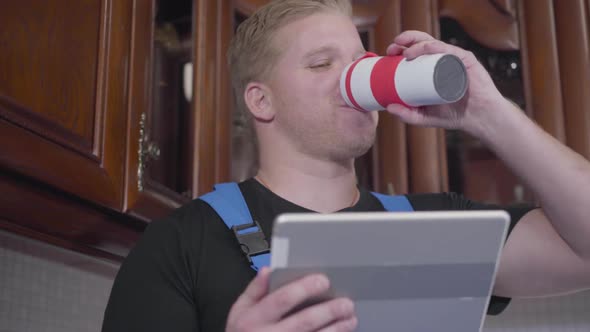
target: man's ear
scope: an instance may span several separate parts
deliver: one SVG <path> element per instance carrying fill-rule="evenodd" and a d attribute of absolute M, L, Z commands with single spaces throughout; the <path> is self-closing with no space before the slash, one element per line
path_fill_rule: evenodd
<path fill-rule="evenodd" d="M 261 83 L 255 82 L 250 82 L 246 87 L 244 93 L 244 97 L 246 105 L 254 118 L 261 121 L 268 122 L 274 118 L 275 114 L 274 108 L 272 106 L 271 94 L 269 88 L 265 85 Z"/>

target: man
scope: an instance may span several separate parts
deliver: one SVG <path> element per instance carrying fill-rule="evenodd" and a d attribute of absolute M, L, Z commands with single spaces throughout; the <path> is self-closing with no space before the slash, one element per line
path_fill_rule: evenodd
<path fill-rule="evenodd" d="M 346 0 L 278 0 L 264 7 L 240 26 L 229 53 L 233 85 L 238 97 L 238 106 L 247 111 L 255 128 L 258 141 L 260 168 L 256 178 L 241 183 L 240 187 L 253 218 L 261 224 L 266 238 L 270 239 L 272 221 L 278 214 L 286 212 L 382 211 L 383 207 L 367 190 L 357 188 L 353 160 L 369 149 L 374 140 L 378 114 L 360 112 L 345 105 L 338 89 L 339 76 L 344 67 L 365 53 L 355 27 L 350 18 L 350 6 Z M 210 206 L 201 200 L 195 200 L 162 221 L 152 223 L 122 266 L 115 282 L 105 316 L 103 331 L 340 331 L 352 331 L 358 323 L 351 300 L 340 298 L 321 303 L 289 316 L 283 316 L 298 304 L 328 289 L 330 280 L 320 275 L 312 275 L 292 283 L 272 293 L 268 293 L 269 270 L 264 268 L 255 276 L 232 233 Z M 536 193 L 542 208 L 509 208 L 513 229 L 504 248 L 493 294 L 503 296 L 542 296 L 578 291 L 590 287 L 590 205 L 590 164 L 541 130 L 498 92 L 487 73 L 471 53 L 436 40 L 424 33 L 409 30 L 396 37 L 386 52 L 391 55 L 402 54 L 410 59 L 429 53 L 451 53 L 461 58 L 467 69 L 469 80 L 468 94 L 454 105 L 412 109 L 390 104 L 388 112 L 411 124 L 464 130 L 486 143 Z M 414 210 L 494 209 L 452 194 L 407 195 Z M 500 311 L 508 299 L 493 298 L 491 310 Z"/>

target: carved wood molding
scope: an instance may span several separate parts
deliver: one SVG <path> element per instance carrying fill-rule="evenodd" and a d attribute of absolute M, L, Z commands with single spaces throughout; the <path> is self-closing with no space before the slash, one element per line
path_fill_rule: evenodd
<path fill-rule="evenodd" d="M 543 129 L 562 142 L 566 141 L 563 110 L 563 99 L 559 65 L 553 1 L 549 0 L 538 0 L 534 1 L 520 1 L 519 11 L 521 27 L 523 70 L 527 112 Z"/>
<path fill-rule="evenodd" d="M 516 50 L 520 49 L 518 18 L 516 5 L 513 0 L 439 0 L 439 16 L 452 18 L 459 22 L 467 33 L 474 39 L 483 45 L 493 49 L 502 50 Z"/>
<path fill-rule="evenodd" d="M 138 239 L 146 224 L 136 219 L 113 211 L 82 200 L 74 196 L 11 172 L 0 171 L 0 191 L 4 197 L 0 200 L 0 228 L 8 231 L 97 257 L 119 262 L 127 255 Z"/>
<path fill-rule="evenodd" d="M 192 149 L 194 153 L 192 163 L 192 195 L 196 197 L 211 190 L 214 184 L 230 180 L 230 161 L 231 92 L 226 62 L 226 53 L 233 30 L 233 24 L 229 24 L 234 18 L 230 0 L 200 0 L 195 3 L 194 9 L 194 23 L 196 34 L 194 38 L 193 110 L 191 120 L 191 132 L 193 136 L 191 140 Z"/>
<path fill-rule="evenodd" d="M 92 142 L 70 130 L 50 120 L 38 113 L 31 110 L 8 97 L 0 94 L 0 119 L 3 119 L 17 126 L 34 133 L 45 139 L 52 141 L 55 143 L 71 149 L 76 153 L 84 155 L 90 159 L 95 161 L 99 160 L 98 156 L 93 153 Z"/>
<path fill-rule="evenodd" d="M 554 7 L 558 58 L 563 97 L 563 101 L 566 131 L 566 138 L 568 146 L 590 160 L 590 96 L 588 92 L 590 88 L 590 32 L 590 0 L 570 0 L 568 1 L 554 1 Z"/>

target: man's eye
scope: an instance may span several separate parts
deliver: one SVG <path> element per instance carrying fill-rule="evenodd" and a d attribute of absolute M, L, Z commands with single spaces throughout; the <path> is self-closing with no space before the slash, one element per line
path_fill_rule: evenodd
<path fill-rule="evenodd" d="M 322 62 L 324 63 L 320 63 L 312 65 L 311 68 L 312 68 L 316 69 L 329 67 L 332 64 L 329 62 Z"/>

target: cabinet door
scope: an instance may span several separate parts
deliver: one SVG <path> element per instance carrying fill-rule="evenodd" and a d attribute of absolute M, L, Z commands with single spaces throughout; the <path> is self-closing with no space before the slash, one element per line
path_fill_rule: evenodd
<path fill-rule="evenodd" d="M 225 55 L 231 35 L 230 1 L 198 0 L 136 0 L 134 4 L 130 80 L 130 107 L 129 112 L 125 211 L 144 220 L 150 220 L 161 217 L 191 199 L 211 190 L 214 183 L 227 181 L 229 177 L 229 136 L 231 97 L 225 61 Z"/>
<path fill-rule="evenodd" d="M 127 94 L 126 81 L 128 69 L 132 2 L 128 1 L 100 0 L 63 0 L 47 1 L 25 0 L 7 0 L 2 2 L 0 13 L 2 27 L 0 34 L 0 167 L 35 179 L 41 182 L 102 206 L 118 209 L 122 208 Z"/>

